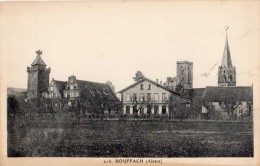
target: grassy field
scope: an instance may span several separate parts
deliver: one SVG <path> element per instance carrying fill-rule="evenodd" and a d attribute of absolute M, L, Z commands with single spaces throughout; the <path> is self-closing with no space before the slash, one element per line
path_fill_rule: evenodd
<path fill-rule="evenodd" d="M 81 157 L 228 157 L 253 157 L 253 143 L 252 122 L 180 122 L 158 121 L 108 121 L 92 120 L 82 121 L 78 124 L 71 122 L 66 122 L 30 120 L 19 120 L 15 122 L 9 122 L 8 137 L 8 154 L 10 157 L 25 156 L 38 156 L 61 157 L 61 156 L 72 157 L 76 156 Z"/>

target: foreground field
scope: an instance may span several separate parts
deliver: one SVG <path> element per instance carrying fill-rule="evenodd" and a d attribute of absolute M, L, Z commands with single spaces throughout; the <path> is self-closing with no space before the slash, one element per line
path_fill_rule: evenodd
<path fill-rule="evenodd" d="M 158 121 L 109 121 L 89 120 L 76 124 L 73 122 L 39 121 L 34 121 L 26 120 L 26 122 L 19 120 L 15 122 L 9 122 L 8 137 L 8 154 L 10 157 L 23 156 L 39 156 L 60 157 L 64 156 L 69 157 L 77 156 L 80 157 L 203 157 L 253 157 L 253 143 L 252 122 L 180 122 Z"/>

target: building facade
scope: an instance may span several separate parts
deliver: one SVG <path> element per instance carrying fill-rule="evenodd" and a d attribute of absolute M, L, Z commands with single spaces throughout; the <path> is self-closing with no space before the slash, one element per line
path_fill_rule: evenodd
<path fill-rule="evenodd" d="M 149 116 L 154 115 L 169 115 L 169 105 L 168 100 L 171 94 L 172 95 L 178 96 L 179 94 L 163 85 L 144 77 L 140 80 L 132 84 L 119 92 L 120 94 L 121 92 L 121 100 L 123 103 L 123 114 L 126 115 L 145 115 Z"/>

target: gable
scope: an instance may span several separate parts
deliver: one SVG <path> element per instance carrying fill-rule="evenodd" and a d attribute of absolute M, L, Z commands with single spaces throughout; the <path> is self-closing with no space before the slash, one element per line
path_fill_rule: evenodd
<path fill-rule="evenodd" d="M 126 93 L 154 93 L 158 92 L 163 93 L 169 93 L 169 90 L 165 90 L 167 89 L 161 87 L 161 86 L 154 84 L 149 81 L 145 80 L 144 80 L 140 82 L 137 82 L 139 83 L 132 86 L 123 92 Z"/>
<path fill-rule="evenodd" d="M 143 78 L 143 79 L 134 83 L 120 91 L 117 93 L 123 93 L 130 90 L 130 89 L 134 88 L 134 91 L 138 92 L 142 89 L 140 87 L 142 83 L 144 86 L 144 90 L 147 90 L 148 88 L 149 83 L 152 87 L 152 89 L 155 88 L 154 90 L 158 90 L 162 91 L 169 92 L 179 95 L 180 94 L 168 88 L 167 87 L 157 83 L 147 78 Z M 138 88 L 139 86 L 139 90 Z"/>

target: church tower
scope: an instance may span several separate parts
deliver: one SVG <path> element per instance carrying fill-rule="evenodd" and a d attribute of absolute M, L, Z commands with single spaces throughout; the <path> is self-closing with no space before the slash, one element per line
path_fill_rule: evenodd
<path fill-rule="evenodd" d="M 193 87 L 193 62 L 185 61 L 177 61 L 177 76 L 179 80 L 179 82 L 183 85 L 184 89 L 192 89 Z"/>
<path fill-rule="evenodd" d="M 36 50 L 37 56 L 31 65 L 31 67 L 27 67 L 28 78 L 27 97 L 28 98 L 34 98 L 41 97 L 43 92 L 47 92 L 48 91 L 49 81 L 50 68 L 46 68 L 46 64 L 44 62 L 41 57 L 42 52 L 43 51 L 39 50 L 37 52 Z"/>
<path fill-rule="evenodd" d="M 218 73 L 218 86 L 222 86 L 220 87 L 227 86 L 236 86 L 236 70 L 234 66 L 232 64 L 231 56 L 228 42 L 228 38 L 226 34 L 226 39 L 224 51 L 223 55 L 222 60 L 221 66 L 219 66 Z"/>

